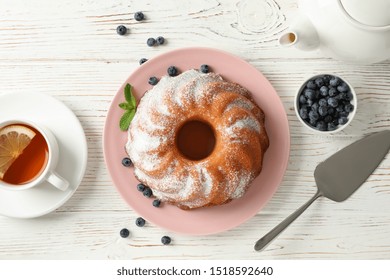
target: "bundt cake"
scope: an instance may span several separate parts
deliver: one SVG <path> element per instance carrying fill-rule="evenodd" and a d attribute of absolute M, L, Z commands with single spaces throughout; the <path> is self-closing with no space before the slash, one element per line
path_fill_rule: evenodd
<path fill-rule="evenodd" d="M 147 91 L 141 99 L 128 131 L 128 139 L 126 150 L 134 165 L 134 174 L 138 180 L 152 189 L 153 195 L 162 201 L 176 205 L 184 210 L 223 204 L 242 196 L 256 176 L 258 176 L 262 168 L 263 156 L 268 147 L 269 142 L 264 123 L 264 115 L 261 109 L 254 103 L 248 90 L 235 83 L 224 81 L 222 77 L 215 73 L 202 73 L 196 70 L 189 70 L 175 77 L 164 76 L 151 90 Z"/>

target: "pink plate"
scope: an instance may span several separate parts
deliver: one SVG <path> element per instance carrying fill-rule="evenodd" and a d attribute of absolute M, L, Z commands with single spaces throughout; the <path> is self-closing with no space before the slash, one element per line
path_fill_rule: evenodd
<path fill-rule="evenodd" d="M 162 54 L 148 61 L 138 68 L 126 81 L 117 92 L 109 109 L 104 129 L 103 144 L 105 161 L 114 184 L 121 195 L 132 208 L 148 221 L 165 229 L 183 234 L 200 235 L 215 234 L 236 227 L 255 215 L 270 200 L 282 181 L 288 162 L 290 147 L 290 139 L 288 121 L 283 105 L 275 90 L 267 79 L 255 68 L 241 59 L 228 53 L 219 50 L 206 48 L 184 48 Z M 151 86 L 147 83 L 150 76 L 160 77 L 166 75 L 166 71 L 169 66 L 174 65 L 183 71 L 193 68 L 199 68 L 201 64 L 208 64 L 214 72 L 221 74 L 227 80 L 237 82 L 249 90 L 260 107 L 264 110 L 266 118 L 266 127 L 270 141 L 270 146 L 265 155 L 262 173 L 256 178 L 251 187 L 244 196 L 225 205 L 188 211 L 182 210 L 174 206 L 164 204 L 160 209 L 152 206 L 152 198 L 145 198 L 136 188 L 138 182 L 134 176 L 132 169 L 122 166 L 121 162 L 123 158 L 127 156 L 124 147 L 127 140 L 127 133 L 119 130 L 119 121 L 124 111 L 117 106 L 124 101 L 123 89 L 126 83 L 130 83 L 134 87 L 133 91 L 138 100 Z"/>

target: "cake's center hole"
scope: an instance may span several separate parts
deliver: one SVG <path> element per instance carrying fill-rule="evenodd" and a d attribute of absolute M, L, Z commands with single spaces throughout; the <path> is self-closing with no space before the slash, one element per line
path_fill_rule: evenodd
<path fill-rule="evenodd" d="M 205 158 L 211 154 L 214 148 L 216 140 L 212 127 L 207 123 L 200 121 L 196 120 L 192 120 L 185 123 L 181 127 L 178 132 L 176 141 L 178 150 L 186 157 L 191 160 L 200 160 Z"/>

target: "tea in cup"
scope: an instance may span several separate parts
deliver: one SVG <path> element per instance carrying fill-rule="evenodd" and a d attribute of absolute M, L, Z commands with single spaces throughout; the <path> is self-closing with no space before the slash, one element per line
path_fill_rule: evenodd
<path fill-rule="evenodd" d="M 58 189 L 64 191 L 68 188 L 69 182 L 55 172 L 59 155 L 59 151 L 58 144 L 55 137 L 51 131 L 45 127 L 25 120 L 9 120 L 0 122 L 0 188 L 11 190 L 25 190 L 36 186 L 46 181 Z"/>

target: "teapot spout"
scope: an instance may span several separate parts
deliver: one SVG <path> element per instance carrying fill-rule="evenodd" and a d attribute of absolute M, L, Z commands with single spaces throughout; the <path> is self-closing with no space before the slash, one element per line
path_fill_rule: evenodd
<path fill-rule="evenodd" d="M 296 21 L 292 25 L 290 29 L 279 38 L 279 44 L 283 46 L 291 46 L 293 45 L 298 48 L 306 51 L 313 50 L 319 47 L 320 43 L 319 37 L 315 28 L 307 16 L 301 14 Z"/>

